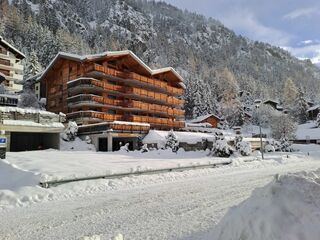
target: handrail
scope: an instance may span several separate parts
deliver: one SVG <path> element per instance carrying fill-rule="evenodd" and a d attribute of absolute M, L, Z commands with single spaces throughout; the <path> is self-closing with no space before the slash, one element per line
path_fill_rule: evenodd
<path fill-rule="evenodd" d="M 183 95 L 185 90 L 171 86 L 170 86 L 165 82 L 156 79 L 143 76 L 136 73 L 131 72 L 131 73 L 124 72 L 97 64 L 94 63 L 86 67 L 86 72 L 96 71 L 104 73 L 108 75 L 109 75 L 126 79 L 131 79 L 150 85 L 161 88 L 172 94 L 177 95 Z"/>
<path fill-rule="evenodd" d="M 144 116 L 130 115 L 131 116 L 119 115 L 114 115 L 101 112 L 89 111 L 79 111 L 77 112 L 69 113 L 68 112 L 67 117 L 72 119 L 77 118 L 97 118 L 102 120 L 111 122 L 112 121 L 128 121 L 142 123 L 147 123 L 155 125 L 164 125 L 168 127 L 175 128 L 184 128 L 185 126 L 185 122 L 181 121 L 175 121 L 171 119 L 165 118 L 160 118 Z"/>
<path fill-rule="evenodd" d="M 96 87 L 110 91 L 119 92 L 126 94 L 132 94 L 137 95 L 141 97 L 151 98 L 156 100 L 159 101 L 164 102 L 167 104 L 180 106 L 184 104 L 184 100 L 182 100 L 172 96 L 168 96 L 167 94 L 159 93 L 135 87 L 127 86 L 114 85 L 106 82 L 88 78 L 84 78 L 82 79 L 76 80 L 69 83 L 68 84 L 68 88 L 72 88 L 76 87 L 80 85 L 85 85 L 96 86 Z"/>

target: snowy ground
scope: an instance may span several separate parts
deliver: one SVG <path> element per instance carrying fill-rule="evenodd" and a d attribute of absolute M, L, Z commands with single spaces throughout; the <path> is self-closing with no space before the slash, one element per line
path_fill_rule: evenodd
<path fill-rule="evenodd" d="M 48 189 L 43 189 L 35 185 L 39 176 L 64 177 L 74 174 L 80 175 L 87 172 L 106 171 L 110 166 L 102 161 L 113 161 L 115 167 L 113 171 L 123 170 L 124 165 L 128 171 L 136 167 L 163 166 L 167 164 L 192 164 L 202 162 L 214 161 L 213 157 L 209 159 L 202 153 L 194 153 L 174 155 L 169 153 L 158 155 L 152 153 L 148 155 L 120 153 L 114 154 L 106 154 L 87 152 L 68 152 L 46 151 L 22 153 L 10 153 L 8 157 L 8 163 L 1 162 L 0 171 L 6 166 L 6 172 L 12 171 L 12 175 L 22 176 L 15 186 L 8 184 L 11 180 L 0 172 L 0 229 L 0 239 L 82 239 L 86 236 L 96 235 L 103 239 L 108 239 L 118 233 L 122 233 L 126 239 L 204 239 L 207 233 L 224 215 L 229 207 L 236 205 L 250 196 L 252 190 L 265 185 L 272 180 L 274 175 L 305 170 L 314 170 L 320 167 L 320 147 L 312 145 L 307 146 L 297 145 L 303 152 L 286 155 L 279 153 L 267 154 L 266 160 L 244 163 L 241 158 L 235 160 L 232 165 L 214 169 L 206 169 L 146 176 L 130 177 L 112 180 L 99 180 L 71 183 Z M 80 172 L 80 165 L 89 170 L 86 172 Z M 96 163 L 102 164 L 101 170 L 95 167 Z M 47 160 L 49 168 L 42 162 Z M 77 162 L 72 166 L 72 160 Z"/>

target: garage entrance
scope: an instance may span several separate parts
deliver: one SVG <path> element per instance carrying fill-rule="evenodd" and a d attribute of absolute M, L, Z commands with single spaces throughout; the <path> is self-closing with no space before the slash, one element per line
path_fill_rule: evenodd
<path fill-rule="evenodd" d="M 107 138 L 99 138 L 98 149 L 98 151 L 107 152 L 108 150 L 108 143 Z"/>
<path fill-rule="evenodd" d="M 26 151 L 39 150 L 52 148 L 57 149 L 59 149 L 60 140 L 59 135 L 59 133 L 37 133 L 17 132 L 11 132 L 10 137 L 10 151 L 16 152 L 21 151 Z"/>

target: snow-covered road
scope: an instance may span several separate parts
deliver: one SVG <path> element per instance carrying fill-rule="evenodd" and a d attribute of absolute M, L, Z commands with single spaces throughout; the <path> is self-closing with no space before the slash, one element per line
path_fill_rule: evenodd
<path fill-rule="evenodd" d="M 0 212 L 0 239 L 82 239 L 86 236 L 99 235 L 101 239 L 108 239 L 118 233 L 122 233 L 126 239 L 201 239 L 200 231 L 204 233 L 219 221 L 229 207 L 237 204 L 248 197 L 253 189 L 267 184 L 276 173 L 296 172 L 303 170 L 312 170 L 320 168 L 320 161 L 303 159 L 280 163 L 276 161 L 243 163 L 238 166 L 229 166 L 216 169 L 197 170 L 186 173 L 170 173 L 153 176 L 142 176 L 119 180 L 123 182 L 137 182 L 129 187 L 125 185 L 116 190 L 100 190 L 85 194 L 75 194 L 71 196 L 51 201 L 33 204 L 28 207 L 16 208 Z M 114 181 L 100 180 L 95 183 L 100 184 L 105 181 L 109 184 L 121 184 Z M 89 183 L 94 185 L 95 181 Z"/>

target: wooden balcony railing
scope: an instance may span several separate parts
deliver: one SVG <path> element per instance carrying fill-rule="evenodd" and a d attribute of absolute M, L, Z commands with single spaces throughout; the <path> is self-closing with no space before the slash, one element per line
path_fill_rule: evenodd
<path fill-rule="evenodd" d="M 175 95 L 182 95 L 184 94 L 184 90 L 182 89 L 170 86 L 165 82 L 152 78 L 147 77 L 134 73 L 130 73 L 124 72 L 110 68 L 106 67 L 96 64 L 91 64 L 86 67 L 86 72 L 90 72 L 94 71 L 101 72 L 108 75 L 125 79 L 132 79 L 149 85 L 153 87 L 158 87 L 163 89 L 169 93 Z"/>
<path fill-rule="evenodd" d="M 134 108 L 143 110 L 147 111 L 151 113 L 155 113 L 157 112 L 162 114 L 166 114 L 170 116 L 176 116 L 183 117 L 185 113 L 183 110 L 175 109 L 177 108 L 171 108 L 167 106 L 154 104 L 151 104 L 139 101 L 131 100 L 120 100 L 105 98 L 102 96 L 87 94 L 83 94 L 76 96 L 68 99 L 68 103 L 71 104 L 92 103 L 96 103 L 104 105 L 109 105 L 118 107 L 122 107 L 124 110 L 128 108 Z"/>
<path fill-rule="evenodd" d="M 127 121 L 141 123 L 148 123 L 152 125 L 156 125 L 165 127 L 170 128 L 184 128 L 185 124 L 185 122 L 181 121 L 175 121 L 171 119 L 165 118 L 160 118 L 144 116 L 126 115 L 113 115 L 101 112 L 89 111 L 78 111 L 80 112 L 76 112 L 67 114 L 68 119 L 77 119 L 86 118 L 99 119 L 107 122 L 120 121 Z"/>
<path fill-rule="evenodd" d="M 68 89 L 75 88 L 82 85 L 91 87 L 94 86 L 100 89 L 102 89 L 110 91 L 119 92 L 125 94 L 130 94 L 148 98 L 156 100 L 164 103 L 170 105 L 181 106 L 184 104 L 184 100 L 176 99 L 178 98 L 171 96 L 166 95 L 168 94 L 159 93 L 139 88 L 127 86 L 114 85 L 106 82 L 88 78 L 84 78 L 68 83 Z"/>

